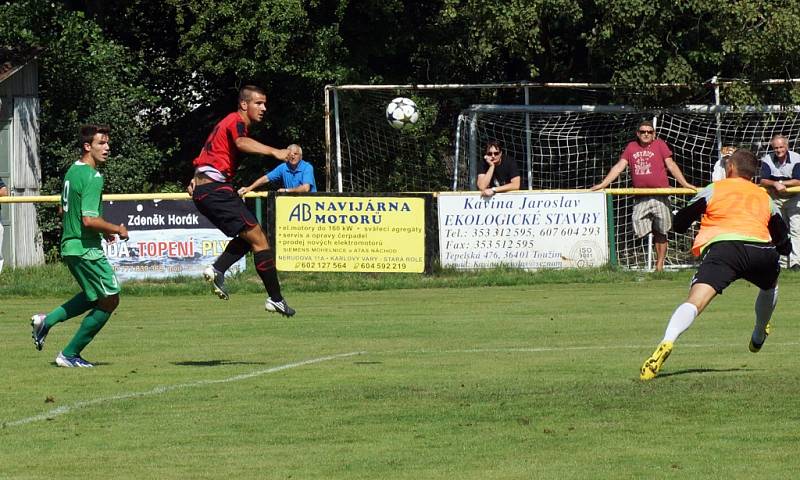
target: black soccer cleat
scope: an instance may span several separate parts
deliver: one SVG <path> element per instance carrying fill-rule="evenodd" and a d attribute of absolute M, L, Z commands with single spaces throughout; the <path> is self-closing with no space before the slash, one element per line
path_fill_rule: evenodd
<path fill-rule="evenodd" d="M 204 270 L 203 275 L 206 281 L 210 282 L 212 284 L 214 293 L 221 299 L 225 300 L 229 300 L 229 295 L 224 285 L 224 273 L 217 271 L 213 266 L 209 266 Z"/>
<path fill-rule="evenodd" d="M 284 298 L 280 301 L 275 301 L 268 297 L 265 303 L 265 310 L 278 313 L 287 317 L 291 317 L 296 313 L 294 309 L 288 306 Z"/>

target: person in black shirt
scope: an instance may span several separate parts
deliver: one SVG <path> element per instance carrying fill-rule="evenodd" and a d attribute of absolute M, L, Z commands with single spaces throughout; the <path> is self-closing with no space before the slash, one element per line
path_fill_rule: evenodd
<path fill-rule="evenodd" d="M 479 166 L 479 172 L 477 178 L 477 186 L 483 196 L 490 197 L 497 193 L 514 191 L 520 189 L 520 175 L 517 166 L 513 160 L 507 159 L 504 161 L 502 150 L 498 141 L 490 141 L 487 145 L 483 162 Z"/>

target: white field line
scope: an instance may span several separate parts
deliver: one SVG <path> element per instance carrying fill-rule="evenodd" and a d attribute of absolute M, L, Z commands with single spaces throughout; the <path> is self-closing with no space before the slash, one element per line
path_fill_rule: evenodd
<path fill-rule="evenodd" d="M 203 380 L 188 383 L 160 386 L 147 391 L 126 393 L 79 402 L 69 405 L 62 406 L 41 414 L 17 420 L 6 422 L 0 422 L 0 427 L 12 427 L 52 419 L 58 416 L 68 414 L 75 410 L 117 401 L 158 395 L 176 390 L 210 385 L 227 383 L 240 381 L 263 375 L 308 365 L 364 354 L 365 352 L 350 352 L 311 359 L 255 371 L 221 379 Z"/>
<path fill-rule="evenodd" d="M 71 412 L 75 410 L 116 401 L 157 395 L 176 390 L 215 384 L 234 382 L 298 367 L 368 353 L 366 352 L 349 352 L 297 362 L 216 380 L 204 380 L 181 384 L 161 386 L 148 391 L 127 393 L 80 402 L 65 406 L 59 407 L 38 415 L 4 423 L 0 421 L 0 427 L 11 427 L 51 419 Z M 413 354 L 504 353 L 530 353 L 553 352 L 613 350 L 624 349 L 639 350 L 652 348 L 656 344 L 646 345 L 569 346 L 551 347 L 522 347 L 471 349 L 431 350 L 424 349 L 371 352 L 380 355 Z M 680 348 L 742 347 L 743 343 L 729 344 L 695 344 L 681 343 Z M 772 342 L 768 345 L 772 347 L 783 346 L 799 346 L 800 342 Z"/>

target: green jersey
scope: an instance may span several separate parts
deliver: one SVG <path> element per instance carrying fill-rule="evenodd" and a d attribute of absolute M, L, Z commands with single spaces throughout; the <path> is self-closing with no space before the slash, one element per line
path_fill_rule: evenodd
<path fill-rule="evenodd" d="M 82 222 L 82 217 L 100 217 L 102 213 L 102 205 L 101 201 L 104 181 L 102 176 L 96 169 L 85 163 L 77 161 L 70 167 L 65 176 L 61 199 L 61 204 L 63 211 L 63 229 L 61 243 L 61 256 L 78 256 L 91 260 L 105 257 L 102 248 L 102 233 L 86 228 Z"/>

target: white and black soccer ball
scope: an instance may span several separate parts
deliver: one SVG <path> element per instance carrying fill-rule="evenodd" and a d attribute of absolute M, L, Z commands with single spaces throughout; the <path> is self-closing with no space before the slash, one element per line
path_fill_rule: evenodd
<path fill-rule="evenodd" d="M 394 128 L 399 130 L 403 130 L 411 127 L 419 119 L 419 111 L 415 102 L 408 98 L 402 97 L 394 98 L 387 106 L 386 111 L 386 118 L 389 124 Z"/>

